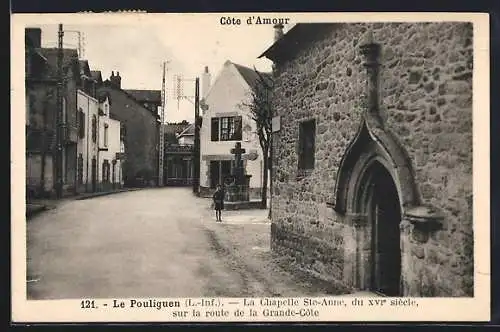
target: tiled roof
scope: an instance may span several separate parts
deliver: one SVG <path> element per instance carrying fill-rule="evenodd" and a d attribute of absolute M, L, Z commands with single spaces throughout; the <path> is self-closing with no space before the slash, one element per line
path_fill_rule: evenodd
<path fill-rule="evenodd" d="M 148 102 L 161 104 L 161 91 L 159 90 L 145 90 L 131 89 L 127 89 L 123 91 L 125 91 L 129 94 L 131 95 L 137 100 L 141 102 Z"/>
<path fill-rule="evenodd" d="M 50 69 L 49 72 L 49 76 L 57 76 L 57 64 L 58 48 L 42 48 L 38 51 L 46 58 Z M 62 50 L 63 56 L 63 68 L 66 69 L 70 66 L 79 66 L 78 57 L 78 53 L 76 49 L 68 49 L 66 48 Z"/>
<path fill-rule="evenodd" d="M 88 60 L 79 60 L 80 70 L 80 75 L 84 75 L 90 78 L 92 78 L 89 64 Z"/>
<path fill-rule="evenodd" d="M 271 76 L 272 77 L 270 73 L 256 72 L 256 70 L 234 63 L 233 64 L 236 68 L 240 74 L 251 88 L 254 89 L 259 80 L 260 79 L 259 74 L 266 79 L 271 79 Z"/>
<path fill-rule="evenodd" d="M 194 124 L 189 124 L 177 137 L 179 138 L 185 136 L 194 136 L 194 128 L 195 130 Z"/>
<path fill-rule="evenodd" d="M 100 83 L 102 83 L 102 76 L 101 71 L 91 71 L 91 77 L 95 80 Z"/>
<path fill-rule="evenodd" d="M 159 115 L 158 113 L 151 110 L 151 109 L 144 107 L 144 106 L 142 103 L 144 102 L 137 99 L 131 94 L 132 93 L 127 92 L 131 90 L 124 90 L 118 87 L 114 84 L 108 79 L 103 82 L 103 86 L 119 91 L 124 94 L 129 98 L 134 101 L 139 105 L 144 108 L 148 110 L 158 119 L 159 119 Z"/>
<path fill-rule="evenodd" d="M 111 97 L 108 91 L 99 91 L 97 95 L 97 98 L 100 103 L 104 102 L 108 97 L 110 105 L 111 103 Z"/>
<path fill-rule="evenodd" d="M 286 33 L 259 56 L 259 58 L 265 57 L 273 61 L 279 59 L 289 57 L 295 52 L 314 40 L 321 37 L 324 33 L 328 33 L 332 28 L 343 23 L 297 23 Z"/>
<path fill-rule="evenodd" d="M 165 129 L 165 134 L 178 134 L 184 131 L 186 128 L 190 126 L 190 124 L 176 123 L 169 123 L 164 125 Z"/>

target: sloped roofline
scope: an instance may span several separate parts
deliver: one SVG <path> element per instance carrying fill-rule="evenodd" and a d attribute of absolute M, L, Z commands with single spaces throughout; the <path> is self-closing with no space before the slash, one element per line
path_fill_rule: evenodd
<path fill-rule="evenodd" d="M 130 99 L 134 101 L 137 105 L 151 113 L 153 115 L 154 115 L 156 119 L 159 119 L 161 117 L 156 113 L 155 113 L 151 110 L 145 107 L 144 106 L 141 102 L 128 93 L 123 89 L 117 87 L 112 83 L 111 83 L 109 79 L 108 79 L 103 82 L 103 84 L 104 86 L 109 87 L 113 89 L 121 92 L 125 95 Z"/>
<path fill-rule="evenodd" d="M 194 124 L 192 123 L 188 125 L 187 125 L 185 129 L 180 133 L 177 135 L 177 139 L 178 138 L 185 136 L 194 136 L 194 133 L 187 133 L 192 127 L 193 129 Z"/>

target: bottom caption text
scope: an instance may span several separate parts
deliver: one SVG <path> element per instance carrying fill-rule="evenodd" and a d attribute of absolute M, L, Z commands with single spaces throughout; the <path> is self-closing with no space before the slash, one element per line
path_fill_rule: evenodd
<path fill-rule="evenodd" d="M 120 299 L 98 300 L 86 299 L 80 301 L 80 310 L 111 312 L 115 311 L 130 310 L 139 312 L 150 311 L 156 312 L 161 311 L 164 318 L 169 321 L 210 320 L 237 320 L 294 319 L 300 320 L 315 319 L 320 319 L 325 315 L 329 316 L 334 309 L 339 311 L 362 307 L 383 308 L 404 308 L 408 309 L 418 307 L 418 301 L 411 298 L 341 298 L 326 297 L 322 298 L 257 298 L 230 299 L 210 298 L 162 299 Z"/>

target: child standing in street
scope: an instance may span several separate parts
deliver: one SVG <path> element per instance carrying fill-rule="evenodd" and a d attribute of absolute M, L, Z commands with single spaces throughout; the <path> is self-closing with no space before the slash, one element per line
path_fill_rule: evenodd
<path fill-rule="evenodd" d="M 224 193 L 222 189 L 221 185 L 217 185 L 215 193 L 213 195 L 214 206 L 216 214 L 216 220 L 217 222 L 221 222 L 221 211 L 223 210 L 224 206 L 224 201 L 223 203 L 224 197 Z"/>

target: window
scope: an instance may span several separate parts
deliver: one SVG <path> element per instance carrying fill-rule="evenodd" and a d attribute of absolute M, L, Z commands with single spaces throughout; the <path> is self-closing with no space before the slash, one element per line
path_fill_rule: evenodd
<path fill-rule="evenodd" d="M 78 113 L 79 134 L 80 139 L 85 137 L 85 114 L 81 108 Z"/>
<path fill-rule="evenodd" d="M 218 141 L 219 139 L 219 118 L 212 118 L 211 121 L 211 141 Z"/>
<path fill-rule="evenodd" d="M 237 141 L 242 139 L 242 116 L 237 116 L 235 117 L 228 117 L 212 118 L 211 125 L 211 141 Z"/>
<path fill-rule="evenodd" d="M 62 119 L 64 123 L 67 123 L 67 108 L 66 99 L 64 96 L 62 99 Z"/>
<path fill-rule="evenodd" d="M 311 120 L 300 123 L 299 132 L 299 156 L 298 154 L 299 165 L 298 166 L 300 170 L 310 170 L 314 168 L 315 156 L 315 138 L 316 124 L 315 120 Z"/>
<path fill-rule="evenodd" d="M 95 144 L 97 140 L 97 119 L 95 115 L 93 115 L 92 120 L 92 140 Z"/>
<path fill-rule="evenodd" d="M 108 160 L 104 160 L 103 162 L 102 169 L 102 174 L 103 182 L 109 182 L 110 180 L 110 165 Z"/>
<path fill-rule="evenodd" d="M 78 180 L 78 184 L 81 185 L 83 184 L 83 156 L 81 152 L 78 157 L 77 166 L 78 176 L 77 174 Z"/>
<path fill-rule="evenodd" d="M 103 134 L 104 141 L 103 143 L 105 148 L 106 147 L 108 146 L 108 124 L 105 124 L 104 127 L 104 136 Z"/>

